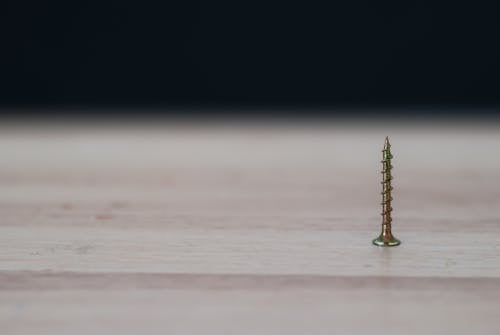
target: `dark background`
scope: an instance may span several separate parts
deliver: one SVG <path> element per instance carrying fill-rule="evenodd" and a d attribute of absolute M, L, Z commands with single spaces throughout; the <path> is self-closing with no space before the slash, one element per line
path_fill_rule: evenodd
<path fill-rule="evenodd" d="M 500 103 L 500 46 L 498 1 L 443 2 L 429 1 L 332 1 L 324 3 L 290 1 L 281 3 L 265 1 L 173 1 L 153 2 L 124 0 L 91 2 L 65 1 L 3 1 L 1 6 L 0 105 L 5 110 L 12 107 L 45 108 L 91 107 L 98 108 L 150 107 L 159 113 L 168 113 L 168 109 L 193 108 L 208 113 L 220 107 L 240 110 L 284 108 L 334 110 L 341 107 L 363 107 L 371 108 L 420 106 L 475 107 L 496 108 Z"/>

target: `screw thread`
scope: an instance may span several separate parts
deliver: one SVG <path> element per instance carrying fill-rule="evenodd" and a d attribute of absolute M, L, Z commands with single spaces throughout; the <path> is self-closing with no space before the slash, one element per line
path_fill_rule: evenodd
<path fill-rule="evenodd" d="M 393 209 L 391 205 L 393 199 L 391 192 L 393 189 L 391 182 L 393 178 L 391 172 L 393 167 L 391 164 L 391 160 L 393 157 L 390 150 L 391 146 L 387 137 L 382 151 L 383 155 L 383 158 L 381 162 L 383 166 L 382 172 L 382 193 L 381 191 L 382 197 L 382 214 L 381 212 L 383 224 L 390 224 L 392 221 L 391 213 Z"/>

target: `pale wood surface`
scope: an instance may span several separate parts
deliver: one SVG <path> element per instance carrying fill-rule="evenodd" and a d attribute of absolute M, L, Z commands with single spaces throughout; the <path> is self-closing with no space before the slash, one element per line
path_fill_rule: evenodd
<path fill-rule="evenodd" d="M 133 333 L 324 334 L 420 334 L 425 333 L 500 334 L 500 131 L 496 125 L 378 125 L 334 124 L 291 126 L 249 124 L 197 125 L 177 124 L 110 126 L 81 125 L 37 126 L 4 125 L 0 130 L 0 326 L 3 334 Z M 393 249 L 380 249 L 369 244 L 379 231 L 380 152 L 385 134 L 391 135 L 394 157 L 394 232 L 404 243 Z"/>

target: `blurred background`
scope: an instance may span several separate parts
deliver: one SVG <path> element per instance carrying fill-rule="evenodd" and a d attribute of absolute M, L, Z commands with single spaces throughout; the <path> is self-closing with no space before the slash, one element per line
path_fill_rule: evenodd
<path fill-rule="evenodd" d="M 0 69 L 0 107 L 4 115 L 15 116 L 23 114 L 108 115 L 180 115 L 186 113 L 212 115 L 253 115 L 257 112 L 294 114 L 298 116 L 376 115 L 387 113 L 402 115 L 443 114 L 464 115 L 495 114 L 500 101 L 499 90 L 500 60 L 498 1 L 394 1 L 384 2 L 362 1 L 337 1 L 322 3 L 295 1 L 278 2 L 260 1 L 132 1 L 128 0 L 74 1 L 6 1 L 2 2 L 0 14 L 1 38 Z"/>

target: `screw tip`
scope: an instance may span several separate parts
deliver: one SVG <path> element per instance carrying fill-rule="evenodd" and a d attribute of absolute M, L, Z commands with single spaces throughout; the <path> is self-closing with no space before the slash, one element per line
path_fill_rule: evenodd
<path fill-rule="evenodd" d="M 386 149 L 390 148 L 391 144 L 390 146 L 389 138 L 390 137 L 386 136 L 384 144 L 384 149 Z"/>

